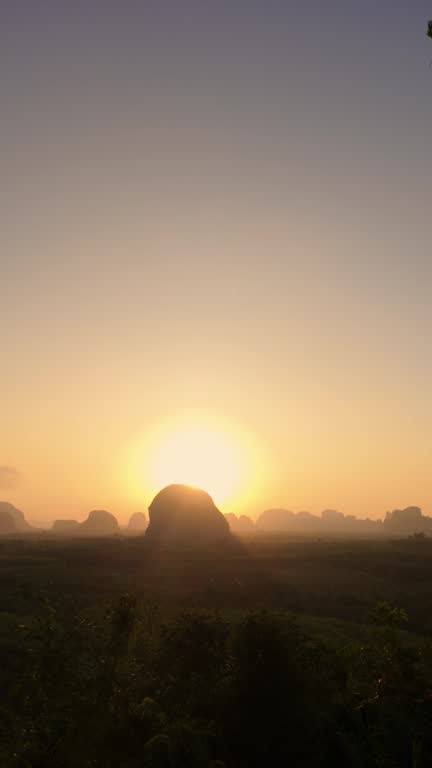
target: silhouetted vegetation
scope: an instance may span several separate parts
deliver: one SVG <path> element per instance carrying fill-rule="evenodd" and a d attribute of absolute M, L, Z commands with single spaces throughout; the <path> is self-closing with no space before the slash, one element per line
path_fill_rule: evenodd
<path fill-rule="evenodd" d="M 0 633 L 2 705 L 0 712 L 0 766 L 23 768 L 137 768 L 142 766 L 237 767 L 272 765 L 313 766 L 429 766 L 432 758 L 432 658 L 429 579 L 432 545 L 428 539 L 408 539 L 395 542 L 324 542 L 251 537 L 245 550 L 215 554 L 167 550 L 156 557 L 140 538 L 76 541 L 12 540 L 0 542 Z"/>

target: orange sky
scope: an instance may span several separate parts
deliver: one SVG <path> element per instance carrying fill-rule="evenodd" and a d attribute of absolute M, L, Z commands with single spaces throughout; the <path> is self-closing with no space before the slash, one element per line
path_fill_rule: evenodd
<path fill-rule="evenodd" d="M 1 324 L 0 498 L 14 502 L 34 520 L 85 516 L 91 508 L 107 508 L 124 520 L 134 511 L 147 508 L 154 489 L 147 475 L 155 457 L 147 435 L 196 412 L 204 429 L 218 425 L 229 441 L 241 440 L 248 470 L 223 510 L 258 514 L 264 507 L 281 506 L 318 512 L 327 506 L 362 516 L 381 517 L 388 508 L 417 504 L 432 515 L 430 472 L 432 418 L 430 205 L 432 101 L 431 49 L 424 34 L 429 2 L 392 4 L 392 14 L 375 3 L 329 4 L 322 19 L 322 3 L 249 3 L 247 15 L 238 4 L 168 3 L 165 12 L 156 4 L 126 3 L 106 5 L 102 15 L 72 3 L 21 12 L 11 5 L 2 24 L 0 80 L 5 117 L 0 143 L 5 179 L 0 210 Z M 142 479 L 136 469 L 136 450 L 142 442 Z"/>

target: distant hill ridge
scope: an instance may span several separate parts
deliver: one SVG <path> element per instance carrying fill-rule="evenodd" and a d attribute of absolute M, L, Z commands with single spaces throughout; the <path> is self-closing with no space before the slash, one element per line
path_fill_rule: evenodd
<path fill-rule="evenodd" d="M 384 520 L 376 520 L 357 518 L 352 515 L 345 515 L 337 510 L 327 509 L 322 512 L 320 517 L 305 511 L 296 513 L 282 508 L 270 509 L 264 511 L 259 517 L 256 523 L 256 530 L 270 532 L 304 532 L 311 531 L 319 533 L 345 533 L 349 535 L 390 535 L 394 534 L 405 535 L 417 533 L 432 534 L 432 517 L 424 516 L 420 508 L 415 506 L 411 506 L 404 509 L 397 509 L 386 513 Z"/>
<path fill-rule="evenodd" d="M 86 520 L 81 523 L 75 520 L 59 519 L 53 522 L 52 531 L 63 535 L 67 535 L 87 537 L 98 536 L 108 536 L 120 533 L 120 528 L 117 520 L 115 516 L 105 510 L 92 510 L 89 514 Z"/>
<path fill-rule="evenodd" d="M 432 517 L 423 515 L 420 507 L 412 506 L 387 512 L 384 519 L 374 520 L 347 515 L 333 509 L 324 509 L 320 516 L 304 511 L 294 512 L 284 508 L 270 508 L 261 513 L 256 522 L 246 515 L 237 516 L 232 513 L 223 514 L 217 509 L 209 495 L 204 491 L 177 484 L 162 490 L 155 498 L 150 506 L 150 526 L 145 514 L 140 512 L 133 514 L 123 531 L 130 535 L 144 534 L 146 530 L 150 530 L 150 538 L 159 538 L 159 531 L 164 530 L 163 538 L 178 537 L 178 521 L 182 519 L 181 535 L 191 524 L 195 535 L 201 530 L 200 535 L 205 537 L 207 530 L 218 531 L 218 536 L 225 536 L 234 533 L 262 532 L 277 533 L 301 533 L 361 535 L 370 536 L 378 535 L 403 536 L 417 534 L 432 535 Z M 122 533 L 116 517 L 105 510 L 92 510 L 83 523 L 70 519 L 58 519 L 53 522 L 51 532 L 63 536 L 109 536 Z M 42 535 L 50 532 L 33 526 L 26 521 L 24 513 L 9 502 L 0 501 L 0 535 L 26 534 L 35 533 Z M 165 524 L 165 519 L 170 521 L 169 528 Z M 151 513 L 157 511 L 156 517 Z"/>

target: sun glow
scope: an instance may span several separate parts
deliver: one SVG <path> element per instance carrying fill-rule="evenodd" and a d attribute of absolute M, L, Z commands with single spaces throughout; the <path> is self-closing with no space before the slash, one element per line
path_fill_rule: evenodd
<path fill-rule="evenodd" d="M 187 419 L 167 424 L 147 433 L 137 448 L 137 468 L 141 483 L 151 496 L 170 483 L 180 483 L 195 486 L 206 490 L 213 498 L 216 504 L 223 507 L 223 511 L 236 504 L 243 505 L 254 488 L 257 474 L 258 462 L 251 437 L 229 425 L 222 424 L 219 419 L 216 424 L 208 420 L 194 420 Z"/>
<path fill-rule="evenodd" d="M 151 461 L 151 475 L 157 488 L 173 482 L 185 483 L 205 489 L 221 503 L 235 495 L 244 473 L 243 462 L 240 448 L 226 435 L 204 427 L 197 426 L 190 428 L 186 428 L 171 435 L 157 446 Z"/>

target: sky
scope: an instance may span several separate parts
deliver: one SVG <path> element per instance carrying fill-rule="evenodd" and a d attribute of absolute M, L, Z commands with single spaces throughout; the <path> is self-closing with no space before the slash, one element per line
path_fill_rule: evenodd
<path fill-rule="evenodd" d="M 416 503 L 432 516 L 431 220 L 432 46 L 425 33 L 432 6 L 429 0 L 194 0 L 92 0 L 0 0 L 0 290 L 0 496 L 22 508 L 30 518 L 84 517 L 90 508 L 107 508 L 121 519 L 149 504 L 154 490 L 148 469 L 153 459 L 150 435 L 190 424 L 215 425 L 252 456 L 236 497 L 227 500 L 223 510 L 256 513 L 271 505 L 316 512 L 328 506 L 361 516 L 380 517 L 389 509 Z"/>

